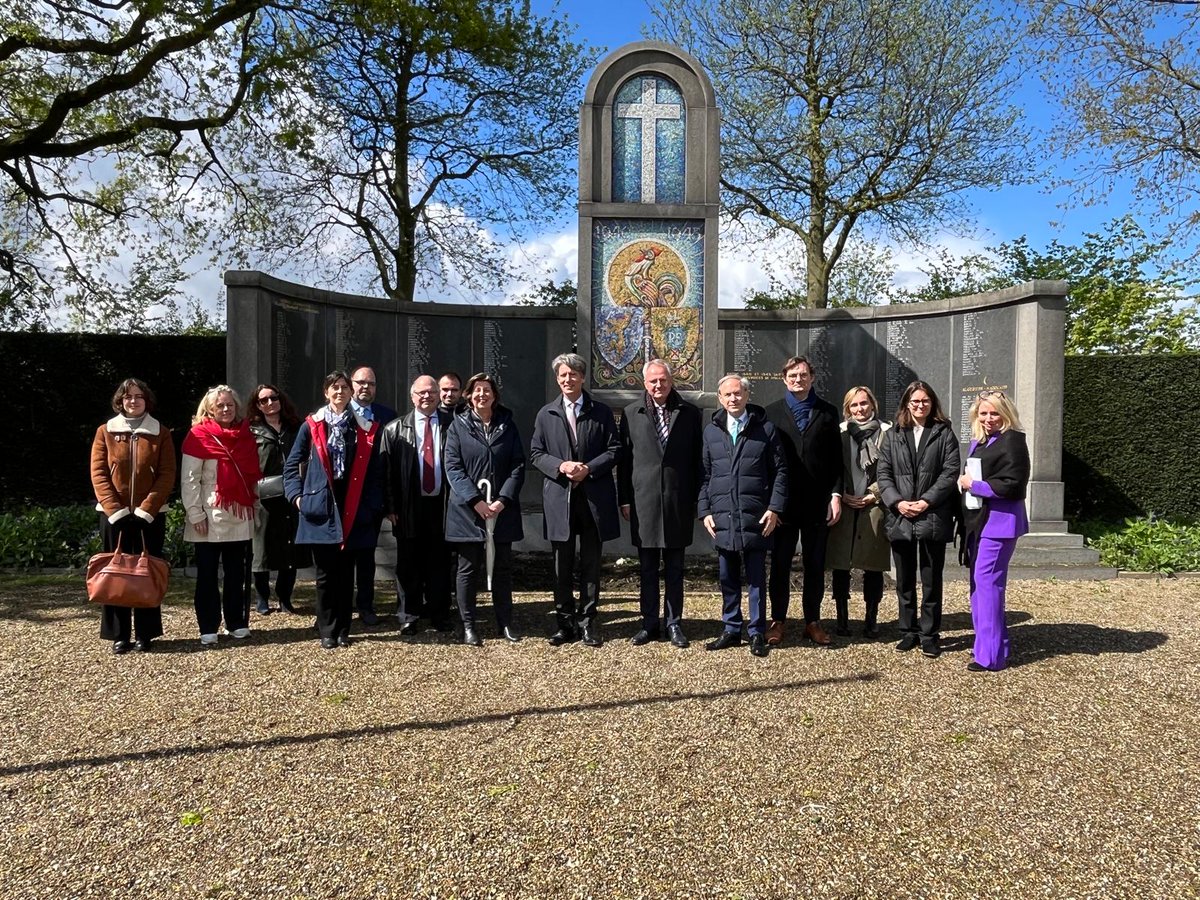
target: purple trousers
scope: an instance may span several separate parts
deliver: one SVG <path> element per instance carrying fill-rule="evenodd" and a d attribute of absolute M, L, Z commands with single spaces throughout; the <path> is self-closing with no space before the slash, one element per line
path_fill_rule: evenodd
<path fill-rule="evenodd" d="M 1000 670 L 1006 667 L 1009 655 L 1010 644 L 1005 618 L 1005 595 L 1009 563 L 1017 545 L 1017 538 L 1000 539 L 981 536 L 971 572 L 971 612 L 975 632 L 974 655 L 975 662 L 989 670 Z"/>

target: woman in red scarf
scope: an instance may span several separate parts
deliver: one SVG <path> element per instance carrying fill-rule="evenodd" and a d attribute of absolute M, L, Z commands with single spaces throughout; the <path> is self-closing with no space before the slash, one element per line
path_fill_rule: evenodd
<path fill-rule="evenodd" d="M 248 638 L 249 598 L 247 587 L 247 562 L 254 530 L 256 496 L 253 488 L 261 476 L 256 443 L 246 420 L 239 417 L 240 402 L 235 391 L 226 384 L 210 388 L 199 403 L 192 427 L 182 444 L 181 497 L 187 516 L 183 540 L 195 543 L 197 574 L 194 601 L 202 645 L 216 645 L 223 612 L 226 632 L 236 639 Z M 224 576 L 223 592 L 219 584 L 219 571 L 223 564 Z"/>

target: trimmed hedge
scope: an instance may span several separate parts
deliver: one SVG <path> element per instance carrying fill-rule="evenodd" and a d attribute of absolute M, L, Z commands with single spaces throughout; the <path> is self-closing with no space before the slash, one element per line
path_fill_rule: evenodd
<path fill-rule="evenodd" d="M 150 385 L 160 403 L 154 415 L 173 431 L 177 449 L 204 389 L 225 379 L 225 337 L 40 333 L 0 333 L 0 383 L 7 385 L 10 393 L 10 438 L 0 470 L 0 509 L 18 511 L 33 506 L 58 506 L 94 502 L 89 470 L 90 449 L 97 427 L 113 415 L 110 403 L 115 386 L 126 377 L 139 377 Z"/>
<path fill-rule="evenodd" d="M 1193 435 L 1200 420 L 1200 354 L 1179 355 L 1067 357 L 1065 371 L 1063 462 L 1067 515 L 1073 519 L 1099 519 L 1110 521 L 1149 515 L 1194 521 L 1200 518 L 1200 446 Z"/>

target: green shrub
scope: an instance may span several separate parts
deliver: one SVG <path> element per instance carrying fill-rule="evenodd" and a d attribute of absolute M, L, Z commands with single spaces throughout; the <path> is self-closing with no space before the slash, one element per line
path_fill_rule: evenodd
<path fill-rule="evenodd" d="M 83 568 L 90 557 L 101 550 L 98 515 L 93 506 L 32 507 L 19 513 L 0 513 L 0 567 L 23 569 L 62 568 Z M 177 500 L 168 507 L 164 556 L 175 566 L 185 566 L 190 547 L 182 541 L 184 510 Z"/>
<path fill-rule="evenodd" d="M 1079 523 L 1079 529 L 1088 539 L 1089 544 L 1099 551 L 1101 565 L 1137 572 L 1153 572 L 1163 574 L 1200 570 L 1200 524 L 1176 522 L 1151 516 L 1126 519 L 1121 525 L 1094 521 Z"/>

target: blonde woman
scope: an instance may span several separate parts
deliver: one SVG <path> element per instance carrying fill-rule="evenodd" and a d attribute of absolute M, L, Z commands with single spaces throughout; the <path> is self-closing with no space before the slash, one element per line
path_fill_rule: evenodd
<path fill-rule="evenodd" d="M 202 646 L 216 645 L 223 612 L 226 632 L 237 640 L 249 637 L 248 563 L 256 509 L 255 483 L 262 477 L 256 443 L 246 420 L 239 415 L 241 404 L 236 392 L 226 384 L 210 388 L 200 400 L 191 428 L 182 445 L 181 496 L 186 515 L 184 540 L 195 544 L 197 575 L 194 599 Z M 223 568 L 223 591 L 219 581 L 219 572 Z"/>
<path fill-rule="evenodd" d="M 849 635 L 848 611 L 852 568 L 863 571 L 863 588 L 865 607 L 864 636 L 876 636 L 878 612 L 883 595 L 884 574 L 891 565 L 891 547 L 886 533 L 885 518 L 877 476 L 880 449 L 890 425 L 879 420 L 877 399 L 869 387 L 859 385 L 848 389 L 843 399 L 844 420 L 840 427 L 841 434 L 843 475 L 842 514 L 830 532 L 826 554 L 826 567 L 832 571 L 832 591 L 837 611 L 836 634 Z"/>
<path fill-rule="evenodd" d="M 1005 618 L 1005 596 L 1008 568 L 1019 537 L 1028 532 L 1028 520 L 1024 502 L 1031 469 L 1026 439 L 1015 407 L 1002 391 L 983 391 L 969 409 L 972 437 L 967 459 L 979 459 L 979 479 L 964 472 L 957 481 L 961 490 L 983 502 L 976 508 L 964 508 L 967 559 L 970 567 L 971 609 L 975 632 L 974 659 L 968 666 L 970 671 L 1001 670 L 1007 665 L 1010 647 Z"/>

